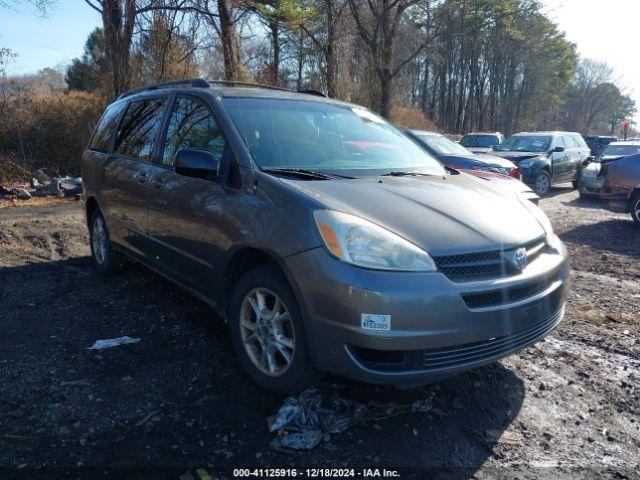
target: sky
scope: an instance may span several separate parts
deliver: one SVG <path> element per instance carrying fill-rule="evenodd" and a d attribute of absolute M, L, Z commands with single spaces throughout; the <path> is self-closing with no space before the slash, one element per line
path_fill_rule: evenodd
<path fill-rule="evenodd" d="M 8 66 L 6 74 L 13 75 L 32 73 L 46 67 L 51 67 L 70 63 L 72 59 L 82 55 L 85 42 L 89 33 L 96 27 L 102 24 L 100 15 L 82 0 L 58 0 L 45 18 L 40 18 L 30 5 L 21 5 L 11 9 L 0 9 L 0 47 L 8 48 L 18 55 Z"/>
<path fill-rule="evenodd" d="M 640 0 L 542 0 L 549 17 L 558 24 L 560 29 L 564 31 L 568 40 L 576 44 L 580 58 L 589 58 L 607 62 L 614 70 L 614 74 L 619 86 L 636 100 L 636 105 L 640 111 L 640 63 L 637 59 L 638 44 L 637 33 L 640 16 Z M 636 116 L 635 121 L 640 124 L 640 112 Z"/>
<path fill-rule="evenodd" d="M 637 44 L 636 33 L 640 16 L 640 0 L 548 0 L 542 0 L 546 11 L 566 34 L 569 41 L 575 43 L 580 57 L 606 61 L 614 69 L 619 85 L 632 95 L 640 110 L 640 63 L 636 59 Z M 22 6 L 14 10 L 0 10 L 0 47 L 8 48 L 19 55 L 8 67 L 8 74 L 18 74 L 31 73 L 43 68 L 69 63 L 73 58 L 81 56 L 87 36 L 94 28 L 102 24 L 99 15 L 82 0 L 59 0 L 46 18 L 38 18 L 31 7 Z M 640 111 L 635 120 L 640 124 Z"/>

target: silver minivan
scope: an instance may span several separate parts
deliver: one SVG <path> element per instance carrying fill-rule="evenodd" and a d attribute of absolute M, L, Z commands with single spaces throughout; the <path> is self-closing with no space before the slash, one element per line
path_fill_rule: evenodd
<path fill-rule="evenodd" d="M 97 270 L 108 275 L 122 270 L 125 257 L 143 263 L 211 305 L 226 320 L 237 357 L 245 372 L 258 384 L 276 392 L 291 393 L 315 384 L 325 371 L 369 382 L 411 386 L 429 383 L 502 358 L 545 337 L 563 317 L 568 273 L 567 252 L 544 213 L 533 203 L 515 193 L 493 189 L 490 182 L 443 166 L 401 131 L 366 108 L 308 93 L 193 80 L 161 84 L 125 94 L 107 108 L 82 159 L 87 216 L 93 260 Z"/>

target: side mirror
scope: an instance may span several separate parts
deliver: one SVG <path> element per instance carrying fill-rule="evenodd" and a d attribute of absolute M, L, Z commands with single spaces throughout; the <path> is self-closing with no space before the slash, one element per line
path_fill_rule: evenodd
<path fill-rule="evenodd" d="M 560 153 L 565 151 L 565 148 L 560 146 L 557 146 L 550 151 L 553 153 Z"/>
<path fill-rule="evenodd" d="M 178 151 L 175 160 L 175 172 L 181 175 L 196 177 L 218 176 L 220 171 L 220 160 L 215 158 L 212 153 L 200 150 L 186 148 Z"/>
<path fill-rule="evenodd" d="M 589 156 L 584 160 L 582 162 L 582 166 L 586 166 L 594 160 L 594 158 L 593 156 Z"/>
<path fill-rule="evenodd" d="M 492 151 L 496 151 L 497 149 L 497 145 L 492 145 L 494 146 L 491 146 Z"/>

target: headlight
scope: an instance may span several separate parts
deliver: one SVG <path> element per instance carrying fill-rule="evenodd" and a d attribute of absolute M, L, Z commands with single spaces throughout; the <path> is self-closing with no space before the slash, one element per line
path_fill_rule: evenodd
<path fill-rule="evenodd" d="M 520 162 L 519 161 L 518 166 L 521 168 L 529 168 L 533 165 L 533 161 L 529 160 L 524 160 Z"/>
<path fill-rule="evenodd" d="M 401 237 L 375 224 L 359 217 L 336 211 L 320 210 L 314 212 L 314 217 L 318 230 L 326 248 L 335 256 L 348 263 L 361 267 L 384 270 L 428 272 L 436 270 L 436 266 L 428 253 Z"/>
<path fill-rule="evenodd" d="M 524 196 L 518 195 L 520 202 L 529 210 L 539 223 L 542 227 L 545 233 L 545 240 L 548 245 L 553 248 L 556 248 L 557 242 L 557 237 L 554 232 L 551 223 L 546 215 L 542 209 L 528 200 Z"/>

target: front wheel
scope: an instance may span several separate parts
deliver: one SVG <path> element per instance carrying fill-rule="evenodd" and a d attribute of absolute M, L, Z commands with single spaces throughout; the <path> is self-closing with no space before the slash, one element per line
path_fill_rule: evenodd
<path fill-rule="evenodd" d="M 536 176 L 534 184 L 534 189 L 537 195 L 541 197 L 547 194 L 551 185 L 551 178 L 550 174 L 546 171 L 542 171 Z"/>
<path fill-rule="evenodd" d="M 631 204 L 631 215 L 636 225 L 640 227 L 640 190 L 632 197 Z"/>
<path fill-rule="evenodd" d="M 229 328 L 234 349 L 244 371 L 255 383 L 268 390 L 281 394 L 289 394 L 296 393 L 313 385 L 321 378 L 321 374 L 312 366 L 310 358 L 302 316 L 296 299 L 283 274 L 274 266 L 262 265 L 248 272 L 240 279 L 234 289 L 229 307 Z"/>

